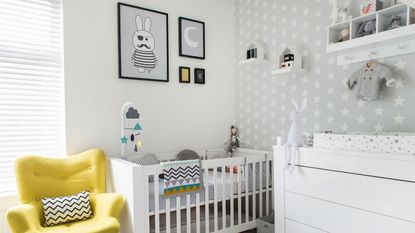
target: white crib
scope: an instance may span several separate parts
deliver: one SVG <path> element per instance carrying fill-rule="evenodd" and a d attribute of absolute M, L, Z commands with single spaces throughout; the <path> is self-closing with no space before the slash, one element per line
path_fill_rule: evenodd
<path fill-rule="evenodd" d="M 162 195 L 162 181 L 157 178 L 163 172 L 160 165 L 141 166 L 121 159 L 110 159 L 108 165 L 108 185 L 109 191 L 116 192 L 123 194 L 126 200 L 126 205 L 121 216 L 121 233 L 157 233 L 162 232 L 171 233 L 188 232 L 186 233 L 217 232 L 236 233 L 255 228 L 257 218 L 271 213 L 273 200 L 272 175 L 272 152 L 244 149 L 239 149 L 232 158 L 223 158 L 223 149 L 219 150 L 208 150 L 198 151 L 199 155 L 203 154 L 204 160 L 200 161 L 203 172 L 203 191 L 165 199 Z M 162 160 L 173 160 L 177 153 L 156 154 Z M 235 172 L 226 172 L 226 167 L 237 168 Z"/>

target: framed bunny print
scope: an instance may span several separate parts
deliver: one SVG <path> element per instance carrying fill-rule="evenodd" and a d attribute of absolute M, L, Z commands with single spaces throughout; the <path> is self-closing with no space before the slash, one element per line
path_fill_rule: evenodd
<path fill-rule="evenodd" d="M 118 3 L 118 49 L 119 55 L 118 62 L 119 78 L 130 79 L 165 82 L 169 82 L 169 51 L 168 28 L 168 14 L 161 12 L 122 3 Z"/>

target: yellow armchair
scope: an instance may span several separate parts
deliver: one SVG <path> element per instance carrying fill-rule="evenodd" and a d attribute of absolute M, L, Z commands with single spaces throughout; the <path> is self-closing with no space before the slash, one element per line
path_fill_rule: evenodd
<path fill-rule="evenodd" d="M 7 213 L 7 219 L 13 233 L 45 233 L 49 232 L 58 233 L 117 233 L 120 229 L 118 218 L 121 210 L 124 204 L 124 199 L 120 194 L 110 193 L 105 193 L 106 189 L 106 156 L 101 150 L 93 149 L 80 154 L 61 159 L 55 159 L 32 156 L 28 156 L 20 157 L 16 162 L 16 175 L 17 183 L 21 205 L 10 208 Z M 41 198 L 46 197 L 54 197 L 72 195 L 86 190 L 90 191 L 90 200 L 94 215 L 91 219 L 48 227 L 44 227 L 44 219 Z"/>

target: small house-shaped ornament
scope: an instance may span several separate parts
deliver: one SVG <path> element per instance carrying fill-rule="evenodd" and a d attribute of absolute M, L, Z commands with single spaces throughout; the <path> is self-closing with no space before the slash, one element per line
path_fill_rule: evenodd
<path fill-rule="evenodd" d="M 302 55 L 297 50 L 289 48 L 285 48 L 280 55 L 277 63 L 277 67 L 275 71 L 273 71 L 274 74 L 291 72 L 294 71 L 304 71 L 303 66 Z"/>
<path fill-rule="evenodd" d="M 257 41 L 253 41 L 255 42 L 251 42 L 247 45 L 245 53 L 246 53 L 245 57 L 241 62 L 240 64 L 245 64 L 257 62 L 261 62 L 265 61 L 265 53 L 264 48 L 261 42 Z"/>

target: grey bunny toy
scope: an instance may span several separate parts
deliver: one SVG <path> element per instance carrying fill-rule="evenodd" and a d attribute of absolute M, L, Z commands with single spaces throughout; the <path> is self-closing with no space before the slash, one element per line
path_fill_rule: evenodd
<path fill-rule="evenodd" d="M 361 24 L 360 25 L 357 31 L 357 37 L 361 37 L 373 34 L 376 32 L 376 20 L 372 20 L 365 22 Z"/>

